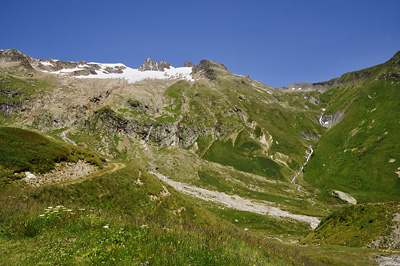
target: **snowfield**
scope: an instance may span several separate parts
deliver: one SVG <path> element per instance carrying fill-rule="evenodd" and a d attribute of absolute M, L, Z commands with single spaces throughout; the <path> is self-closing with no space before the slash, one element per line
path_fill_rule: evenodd
<path fill-rule="evenodd" d="M 125 79 L 129 83 L 135 83 L 143 80 L 150 79 L 182 79 L 186 80 L 193 81 L 191 74 L 192 70 L 192 67 L 184 67 L 176 68 L 172 67 L 163 71 L 140 71 L 137 69 L 133 69 L 128 67 L 121 63 L 113 64 L 91 63 L 86 63 L 71 69 L 64 69 L 57 71 L 48 71 L 42 70 L 42 71 L 55 74 L 68 75 L 76 71 L 80 71 L 86 69 L 92 65 L 96 65 L 100 66 L 100 70 L 95 70 L 96 74 L 84 75 L 76 75 L 73 77 L 79 78 L 114 79 Z M 123 73 L 111 73 L 106 70 L 111 69 L 116 70 L 121 69 Z M 51 66 L 52 64 L 48 62 L 40 62 L 45 65 Z"/>

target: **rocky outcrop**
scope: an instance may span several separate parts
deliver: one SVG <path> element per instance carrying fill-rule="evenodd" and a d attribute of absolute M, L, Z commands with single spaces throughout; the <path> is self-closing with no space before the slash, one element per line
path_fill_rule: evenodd
<path fill-rule="evenodd" d="M 28 70 L 33 70 L 33 68 L 30 62 L 34 59 L 26 55 L 15 49 L 11 49 L 9 50 L 0 50 L 0 64 L 9 65 L 18 65 L 23 67 Z"/>
<path fill-rule="evenodd" d="M 226 67 L 222 64 L 207 60 L 201 60 L 201 62 L 197 66 L 193 68 L 192 73 L 192 75 L 197 75 L 202 76 L 210 80 L 216 80 L 217 74 L 223 74 L 229 72 Z"/>
<path fill-rule="evenodd" d="M 304 94 L 304 98 L 309 102 L 315 105 L 318 105 L 321 101 L 321 99 L 317 98 L 314 97 L 309 95 L 310 94 Z"/>
<path fill-rule="evenodd" d="M 170 63 L 161 61 L 157 63 L 150 58 L 147 58 L 144 62 L 138 69 L 140 71 L 164 71 L 165 69 L 169 69 L 173 66 L 170 65 Z"/>
<path fill-rule="evenodd" d="M 333 196 L 341 200 L 350 204 L 357 204 L 357 200 L 348 194 L 344 192 L 336 190 L 333 190 L 331 193 Z"/>
<path fill-rule="evenodd" d="M 385 235 L 381 236 L 373 241 L 372 242 L 369 246 L 378 249 L 385 249 L 400 250 L 400 213 L 395 213 L 390 227 L 389 226 L 387 227 L 390 232 L 390 234 Z M 391 265 L 400 265 L 398 264 L 388 264 Z M 400 258 L 399 261 L 400 263 Z"/>
<path fill-rule="evenodd" d="M 158 71 L 158 67 L 157 63 L 150 58 L 147 58 L 144 62 L 138 69 L 140 71 Z"/>
<path fill-rule="evenodd" d="M 205 136 L 213 134 L 213 130 L 210 128 L 205 128 L 201 126 L 189 126 L 184 124 L 180 124 L 176 122 L 163 122 L 151 120 L 126 119 L 119 116 L 110 108 L 104 108 L 96 112 L 96 118 L 85 121 L 85 125 L 86 129 L 91 129 L 98 133 L 104 133 L 108 136 L 121 136 L 125 135 L 133 138 L 137 138 L 155 143 L 163 147 L 174 145 L 178 145 L 183 148 L 187 148 L 194 144 L 199 136 Z"/>
<path fill-rule="evenodd" d="M 158 71 L 164 71 L 166 69 L 170 69 L 172 67 L 170 63 L 161 61 L 157 63 L 158 65 Z"/>
<path fill-rule="evenodd" d="M 312 83 L 295 83 L 288 85 L 284 87 L 279 88 L 279 90 L 284 91 L 290 92 L 295 91 L 303 91 L 301 92 L 308 91 L 317 91 L 321 93 L 325 92 L 327 90 L 332 87 L 333 83 L 333 81 L 326 81 L 328 82 Z"/>
<path fill-rule="evenodd" d="M 315 142 L 315 141 L 319 140 L 320 136 L 315 132 L 311 132 L 307 130 L 308 131 L 302 131 L 300 134 L 300 135 L 303 139 Z"/>
<path fill-rule="evenodd" d="M 186 61 L 183 66 L 184 67 L 195 67 L 195 66 L 192 62 L 188 61 Z"/>
<path fill-rule="evenodd" d="M 329 128 L 333 127 L 341 121 L 343 120 L 345 113 L 345 111 L 340 110 L 331 115 L 323 115 L 319 116 L 319 123 L 323 126 Z"/>

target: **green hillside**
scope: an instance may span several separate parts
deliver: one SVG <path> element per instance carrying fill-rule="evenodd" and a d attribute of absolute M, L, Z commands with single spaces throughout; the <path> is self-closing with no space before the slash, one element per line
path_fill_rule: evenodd
<path fill-rule="evenodd" d="M 347 207 L 337 212 L 333 213 L 322 222 L 315 231 L 305 238 L 301 243 L 314 245 L 318 244 L 331 245 L 344 245 L 354 247 L 372 247 L 386 249 L 399 249 L 399 243 L 400 237 L 397 231 L 399 219 L 400 207 L 400 202 L 391 202 L 387 203 L 365 204 Z"/>
<path fill-rule="evenodd" d="M 78 264 L 137 265 L 150 263 L 156 265 L 197 265 L 217 264 L 242 265 L 250 263 L 256 265 L 321 265 L 316 260 L 303 255 L 299 255 L 299 251 L 268 242 L 261 238 L 239 229 L 192 202 L 153 176 L 131 163 L 127 163 L 126 167 L 119 171 L 67 186 L 49 185 L 36 188 L 27 188 L 22 181 L 16 181 L 0 190 L 0 253 L 3 265 L 31 265 Z M 10 147 L 21 146 L 23 151 L 28 151 L 29 144 L 40 148 L 36 152 L 47 152 L 46 148 L 50 149 L 49 161 L 61 159 L 60 154 L 70 155 L 69 149 L 34 132 L 12 128 L 2 128 L 2 141 L 7 142 Z M 3 167 L 16 167 L 17 153 Z M 21 160 L 27 154 L 21 153 Z"/>
<path fill-rule="evenodd" d="M 330 190 L 336 189 L 349 193 L 360 202 L 374 202 L 394 200 L 400 200 L 400 179 L 398 173 L 400 158 L 400 125 L 399 121 L 400 113 L 400 86 L 399 79 L 396 75 L 399 71 L 395 72 L 385 72 L 377 76 L 369 76 L 370 82 L 365 82 L 359 87 L 351 86 L 328 90 L 320 98 L 328 100 L 329 106 L 326 112 L 333 113 L 339 110 L 344 110 L 346 114 L 341 122 L 326 132 L 317 143 L 314 155 L 305 170 L 304 179 L 312 186 L 320 188 L 323 194 Z M 373 73 L 387 69 L 392 69 L 390 60 L 388 63 L 369 69 Z M 349 74 L 344 76 L 353 76 Z"/>

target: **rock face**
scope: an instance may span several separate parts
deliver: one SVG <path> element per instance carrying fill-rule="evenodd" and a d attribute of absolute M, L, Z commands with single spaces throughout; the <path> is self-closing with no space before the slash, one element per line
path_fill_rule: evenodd
<path fill-rule="evenodd" d="M 164 71 L 165 69 L 169 69 L 172 67 L 170 63 L 161 61 L 157 63 L 150 58 L 147 58 L 144 62 L 138 69 L 140 71 Z"/>
<path fill-rule="evenodd" d="M 319 117 L 319 121 L 321 125 L 325 127 L 330 128 L 337 124 L 344 119 L 345 111 L 340 110 L 331 115 L 323 115 Z"/>
<path fill-rule="evenodd" d="M 300 134 L 300 135 L 303 139 L 308 140 L 315 142 L 315 141 L 319 140 L 320 136 L 315 132 L 311 132 L 307 130 L 308 131 L 302 131 Z"/>
<path fill-rule="evenodd" d="M 335 190 L 334 190 L 330 193 L 335 197 L 336 197 L 341 200 L 350 204 L 357 204 L 357 201 L 353 197 L 346 193 L 341 191 Z"/>
<path fill-rule="evenodd" d="M 0 50 L 0 63 L 3 64 L 17 64 L 29 70 L 33 70 L 33 68 L 30 62 L 34 59 L 22 53 L 15 49 L 12 49 L 8 50 Z"/>
<path fill-rule="evenodd" d="M 184 67 L 195 67 L 195 66 L 192 62 L 186 61 L 183 66 Z"/>
<path fill-rule="evenodd" d="M 169 122 L 161 122 L 157 121 L 149 122 L 133 119 L 126 119 L 118 117 L 114 111 L 106 108 L 99 113 L 97 121 L 95 125 L 93 125 L 93 121 L 86 121 L 86 127 L 95 127 L 97 132 L 104 132 L 110 136 L 120 136 L 125 135 L 133 138 L 136 136 L 140 139 L 147 141 L 150 140 L 154 143 L 158 143 L 161 147 L 165 147 L 173 145 L 179 145 L 180 147 L 187 148 L 193 144 L 199 136 L 206 136 L 213 133 L 211 129 L 193 126 L 187 126 L 182 124 Z"/>
<path fill-rule="evenodd" d="M 217 73 L 218 74 L 222 74 L 228 72 L 227 68 L 222 64 L 207 60 L 201 60 L 201 62 L 197 66 L 193 68 L 192 73 L 192 74 L 196 74 L 204 77 L 210 80 L 216 80 Z"/>
<path fill-rule="evenodd" d="M 158 63 L 158 71 L 164 71 L 166 69 L 170 69 L 172 67 L 170 63 L 161 61 L 159 62 Z"/>
<path fill-rule="evenodd" d="M 322 93 L 329 89 L 332 85 L 330 81 L 326 81 L 328 82 L 312 83 L 295 83 L 288 85 L 284 87 L 279 88 L 279 90 L 286 91 L 317 91 Z"/>

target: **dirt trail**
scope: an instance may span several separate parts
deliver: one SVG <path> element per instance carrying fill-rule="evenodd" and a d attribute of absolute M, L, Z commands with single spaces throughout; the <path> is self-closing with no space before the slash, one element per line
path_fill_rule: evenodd
<path fill-rule="evenodd" d="M 69 184 L 67 185 L 72 184 L 80 182 L 96 177 L 111 173 L 126 167 L 127 166 L 123 163 L 109 163 L 110 166 L 94 173 L 87 176 L 83 178 L 66 183 Z"/>
<path fill-rule="evenodd" d="M 109 166 L 105 168 L 100 170 L 95 166 L 88 163 L 82 160 L 81 160 L 76 163 L 70 163 L 58 164 L 53 171 L 50 172 L 43 175 L 35 175 L 26 171 L 26 178 L 23 179 L 31 186 L 38 187 L 47 184 L 58 184 L 63 186 L 78 183 L 95 177 L 114 172 L 125 167 L 125 164 L 121 163 L 109 163 Z"/>
<path fill-rule="evenodd" d="M 173 187 L 180 192 L 189 195 L 208 201 L 217 203 L 222 204 L 230 208 L 239 210 L 246 211 L 269 216 L 289 218 L 303 222 L 309 223 L 312 229 L 315 229 L 318 225 L 320 221 L 318 218 L 310 216 L 303 215 L 293 214 L 287 211 L 282 210 L 276 207 L 269 206 L 267 202 L 263 202 L 261 201 L 257 202 L 235 195 L 229 195 L 223 192 L 213 191 L 193 186 L 180 182 L 174 181 L 163 175 L 153 170 L 149 172 Z"/>

